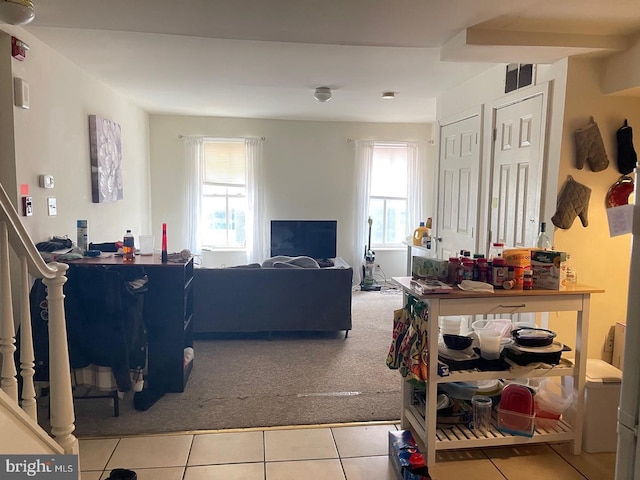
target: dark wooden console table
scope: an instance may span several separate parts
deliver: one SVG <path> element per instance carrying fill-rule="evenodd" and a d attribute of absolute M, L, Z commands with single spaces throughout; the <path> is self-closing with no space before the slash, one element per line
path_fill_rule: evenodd
<path fill-rule="evenodd" d="M 193 366 L 193 359 L 184 366 L 184 348 L 193 346 L 193 258 L 181 263 L 173 262 L 162 263 L 157 255 L 136 256 L 132 263 L 124 263 L 121 256 L 103 252 L 100 257 L 78 259 L 66 261 L 71 269 L 97 266 L 122 268 L 143 267 L 148 279 L 146 296 L 144 302 L 144 318 L 147 326 L 148 344 L 147 379 L 155 390 L 165 392 L 183 392 Z"/>

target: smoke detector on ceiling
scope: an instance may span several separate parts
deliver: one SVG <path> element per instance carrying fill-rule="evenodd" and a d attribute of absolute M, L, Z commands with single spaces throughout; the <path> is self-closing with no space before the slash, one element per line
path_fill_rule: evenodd
<path fill-rule="evenodd" d="M 0 0 L 0 22 L 2 22 L 13 25 L 23 25 L 32 21 L 35 16 L 33 0 Z"/>
<path fill-rule="evenodd" d="M 332 97 L 332 93 L 330 88 L 328 87 L 319 87 L 315 89 L 314 97 L 315 99 L 322 103 L 329 101 Z"/>

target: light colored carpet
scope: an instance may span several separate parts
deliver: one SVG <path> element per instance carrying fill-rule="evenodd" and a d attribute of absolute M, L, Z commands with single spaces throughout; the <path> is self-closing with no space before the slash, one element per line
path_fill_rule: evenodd
<path fill-rule="evenodd" d="M 114 417 L 109 400 L 98 399 L 76 401 L 76 433 L 79 437 L 107 435 L 123 435 L 182 431 L 368 421 L 398 420 L 400 416 L 400 377 L 398 372 L 387 368 L 385 361 L 391 340 L 393 310 L 402 306 L 402 294 L 398 291 L 389 290 L 380 292 L 353 292 L 352 318 L 353 328 L 346 340 L 343 332 L 311 334 L 283 334 L 270 337 L 198 340 L 194 344 L 195 356 L 194 368 L 184 393 L 166 394 L 146 412 L 133 409 L 133 394 L 127 394 L 121 402 L 120 417 Z"/>

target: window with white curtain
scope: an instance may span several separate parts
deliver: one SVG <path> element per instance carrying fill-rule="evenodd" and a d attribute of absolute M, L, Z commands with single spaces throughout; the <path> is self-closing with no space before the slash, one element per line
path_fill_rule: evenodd
<path fill-rule="evenodd" d="M 371 170 L 369 200 L 369 215 L 372 219 L 371 240 L 372 247 L 397 246 L 401 245 L 406 236 L 408 208 L 408 145 L 404 143 L 392 144 L 374 143 Z"/>
<path fill-rule="evenodd" d="M 246 149 L 244 139 L 205 140 L 203 145 L 204 149 L 204 163 L 201 196 L 201 219 L 200 230 L 202 247 L 209 249 L 244 249 L 247 242 L 247 182 Z"/>

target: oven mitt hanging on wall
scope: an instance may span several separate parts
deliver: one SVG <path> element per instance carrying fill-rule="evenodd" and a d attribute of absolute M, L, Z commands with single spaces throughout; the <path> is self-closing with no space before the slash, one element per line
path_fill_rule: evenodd
<path fill-rule="evenodd" d="M 562 229 L 569 229 L 578 215 L 584 228 L 588 226 L 588 209 L 591 192 L 590 188 L 577 182 L 569 175 L 559 195 L 558 199 L 556 212 L 552 218 L 552 221 L 555 226 Z"/>
<path fill-rule="evenodd" d="M 588 125 L 575 131 L 576 153 L 576 167 L 582 170 L 586 161 L 592 171 L 597 172 L 604 170 L 608 167 L 609 162 L 597 123 L 592 119 Z"/>
<path fill-rule="evenodd" d="M 625 119 L 624 124 L 621 128 L 617 130 L 616 135 L 618 147 L 617 156 L 617 163 L 619 172 L 624 175 L 631 173 L 635 169 L 637 162 L 637 156 L 633 146 L 632 133 L 632 128 L 627 124 L 627 120 Z"/>

